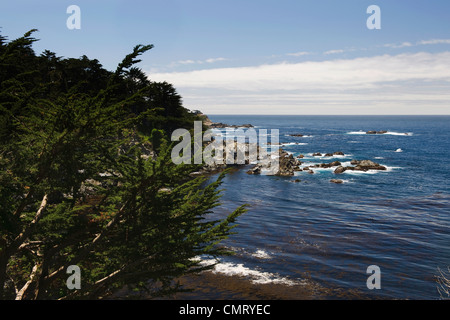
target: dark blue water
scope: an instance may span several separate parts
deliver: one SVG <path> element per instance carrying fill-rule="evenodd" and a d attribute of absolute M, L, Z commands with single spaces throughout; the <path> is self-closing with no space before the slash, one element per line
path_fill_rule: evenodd
<path fill-rule="evenodd" d="M 211 120 L 231 124 L 251 123 L 258 129 L 279 129 L 281 143 L 297 142 L 301 145 L 284 145 L 284 149 L 296 155 L 303 154 L 305 164 L 338 161 L 342 162 L 367 159 L 380 163 L 388 168 L 386 172 L 346 173 L 338 176 L 345 183 L 337 185 L 329 181 L 336 176 L 331 169 L 317 170 L 313 175 L 299 171 L 295 177 L 284 177 L 248 175 L 245 167 L 230 174 L 224 180 L 222 206 L 215 211 L 216 216 L 220 216 L 246 202 L 251 205 L 248 212 L 239 219 L 236 233 L 225 242 L 237 255 L 224 258 L 217 272 L 227 276 L 241 276 L 249 282 L 264 284 L 272 283 L 289 288 L 308 284 L 317 288 L 316 298 L 339 298 L 339 293 L 355 293 L 354 297 L 393 299 L 439 299 L 436 282 L 437 268 L 446 269 L 450 262 L 450 117 L 420 116 L 210 116 Z M 381 268 L 381 290 L 369 290 L 366 285 L 367 269 L 372 264 Z M 307 155 L 315 152 L 328 153 L 342 150 L 346 156 L 334 159 L 313 158 Z M 381 135 L 356 134 L 360 131 L 387 130 L 395 134 Z M 309 137 L 294 137 L 285 135 L 299 132 Z"/>

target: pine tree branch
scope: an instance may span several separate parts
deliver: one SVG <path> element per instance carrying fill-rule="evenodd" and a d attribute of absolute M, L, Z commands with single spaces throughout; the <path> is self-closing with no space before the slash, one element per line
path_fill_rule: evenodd
<path fill-rule="evenodd" d="M 37 263 L 33 268 L 29 279 L 17 294 L 15 300 L 22 300 L 24 295 L 28 289 L 30 285 L 33 281 L 37 273 L 39 265 Z"/>
<path fill-rule="evenodd" d="M 106 236 L 109 231 L 117 224 L 125 211 L 129 203 L 131 198 L 122 206 L 122 208 L 118 212 L 109 222 L 103 230 L 86 246 L 67 264 L 62 266 L 58 269 L 53 272 L 45 278 L 46 281 L 50 280 L 55 277 L 61 274 L 65 270 L 67 266 L 76 264 L 80 261 L 87 255 L 88 255 L 95 246 L 102 238 Z"/>
<path fill-rule="evenodd" d="M 45 194 L 41 202 L 41 204 L 34 218 L 25 229 L 22 233 L 17 236 L 16 238 L 7 249 L 8 253 L 8 256 L 12 255 L 25 241 L 29 236 L 33 230 L 33 229 L 37 223 L 42 217 L 44 211 L 47 205 L 48 198 L 48 194 Z"/>

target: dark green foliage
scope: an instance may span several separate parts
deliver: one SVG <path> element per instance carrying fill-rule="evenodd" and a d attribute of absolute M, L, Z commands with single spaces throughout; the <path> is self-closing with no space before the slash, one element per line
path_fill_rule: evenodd
<path fill-rule="evenodd" d="M 206 255 L 214 257 L 229 253 L 217 245 L 229 235 L 237 217 L 246 210 L 242 206 L 223 220 L 211 221 L 207 216 L 219 202 L 219 186 L 224 175 L 208 186 L 203 178 L 192 179 L 188 174 L 198 169 L 190 165 L 174 165 L 170 157 L 169 133 L 176 128 L 192 129 L 196 116 L 181 106 L 181 99 L 171 84 L 150 82 L 140 69 L 132 66 L 139 61 L 137 57 L 153 47 L 139 45 L 124 59 L 115 72 L 105 71 L 97 60 L 91 60 L 84 56 L 79 59 L 63 59 L 48 51 L 37 57 L 31 47 L 34 40 L 30 31 L 22 38 L 9 42 L 0 37 L 0 297 L 30 299 L 81 298 L 95 299 L 106 297 L 127 286 L 156 296 L 179 289 L 173 280 L 184 274 L 203 270 L 196 257 Z M 65 284 L 68 265 L 78 265 L 82 271 L 82 290 L 70 291 Z"/>

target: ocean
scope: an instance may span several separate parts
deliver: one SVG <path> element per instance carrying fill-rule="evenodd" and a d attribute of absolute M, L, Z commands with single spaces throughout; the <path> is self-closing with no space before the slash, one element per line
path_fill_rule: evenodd
<path fill-rule="evenodd" d="M 314 169 L 315 173 L 296 172 L 294 177 L 283 177 L 247 174 L 248 165 L 229 172 L 222 186 L 221 206 L 215 209 L 212 218 L 222 218 L 239 205 L 250 204 L 249 211 L 239 218 L 233 235 L 221 244 L 235 252 L 233 256 L 221 258 L 213 271 L 184 281 L 195 291 L 179 296 L 185 299 L 431 299 L 440 299 L 436 279 L 438 269 L 447 270 L 450 260 L 450 116 L 249 116 L 208 115 L 212 121 L 236 125 L 251 123 L 257 129 L 278 129 L 282 148 L 295 156 L 304 155 L 303 166 L 338 161 L 349 164 L 351 160 L 371 160 L 387 167 L 386 171 L 347 171 L 337 177 L 332 168 Z M 368 266 L 379 266 L 379 289 L 368 289 L 367 281 L 371 274 L 367 272 Z M 333 153 L 340 150 L 344 155 L 329 158 L 313 157 L 313 153 Z M 386 134 L 365 134 L 371 130 L 387 130 Z M 330 183 L 333 178 L 342 179 L 342 184 Z M 289 134 L 302 134 L 304 137 L 294 137 Z"/>

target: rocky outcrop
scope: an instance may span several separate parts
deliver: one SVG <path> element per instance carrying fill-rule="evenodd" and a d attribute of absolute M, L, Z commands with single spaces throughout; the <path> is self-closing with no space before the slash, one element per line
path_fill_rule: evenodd
<path fill-rule="evenodd" d="M 288 136 L 297 137 L 302 137 L 305 135 L 301 134 L 288 134 Z"/>
<path fill-rule="evenodd" d="M 323 157 L 321 156 L 328 157 L 338 156 L 342 156 L 346 155 L 344 153 L 340 151 L 338 151 L 331 153 L 327 153 L 323 154 L 319 152 L 313 153 L 312 156 L 315 157 Z"/>
<path fill-rule="evenodd" d="M 208 116 L 204 114 L 197 110 L 197 111 L 193 112 L 202 120 L 204 125 L 212 129 L 223 128 L 253 128 L 253 125 L 249 124 L 237 125 L 229 125 L 224 123 L 211 121 Z"/>
<path fill-rule="evenodd" d="M 381 165 L 370 160 L 352 160 L 351 164 L 355 165 L 354 170 L 359 170 L 363 171 L 372 170 L 380 170 L 384 171 L 388 169 L 387 168 Z"/>
<path fill-rule="evenodd" d="M 311 167 L 322 168 L 329 168 L 339 166 L 341 166 L 341 163 L 339 161 L 335 161 L 330 163 L 325 163 L 317 164 Z"/>
<path fill-rule="evenodd" d="M 388 169 L 386 167 L 374 162 L 370 160 L 353 160 L 352 159 L 351 164 L 355 166 L 348 166 L 346 167 L 340 166 L 333 172 L 336 174 L 341 174 L 348 170 L 356 171 L 360 171 L 377 170 L 384 171 Z"/>
<path fill-rule="evenodd" d="M 342 184 L 343 182 L 343 180 L 337 179 L 331 179 L 330 182 L 337 184 Z"/>
<path fill-rule="evenodd" d="M 256 175 L 262 174 L 261 173 L 261 166 L 257 165 L 251 169 L 247 171 L 247 174 Z"/>
<path fill-rule="evenodd" d="M 209 128 L 215 129 L 220 128 L 253 128 L 253 125 L 249 124 L 237 125 L 230 125 L 222 123 L 216 123 L 212 122 L 209 126 Z"/>
<path fill-rule="evenodd" d="M 278 169 L 276 172 L 270 171 L 275 169 L 271 167 L 270 161 L 261 162 L 256 165 L 251 169 L 246 172 L 252 175 L 257 174 L 261 174 L 263 169 L 267 170 L 268 174 L 279 176 L 294 176 L 296 171 L 301 171 L 300 164 L 301 166 L 302 162 L 296 158 L 293 157 L 293 155 L 288 153 L 284 150 L 280 148 L 278 151 Z"/>
<path fill-rule="evenodd" d="M 384 131 L 367 131 L 366 134 L 384 134 L 388 132 L 389 131 L 382 130 Z"/>
<path fill-rule="evenodd" d="M 346 168 L 342 166 L 339 166 L 339 167 L 335 169 L 334 173 L 337 174 L 341 174 L 345 172 L 346 170 Z"/>
<path fill-rule="evenodd" d="M 274 175 L 281 176 L 293 176 L 295 171 L 300 171 L 299 165 L 300 166 L 301 165 L 301 161 L 295 158 L 294 158 L 292 154 L 289 154 L 289 155 L 281 150 L 280 154 L 279 163 L 279 172 Z"/>
<path fill-rule="evenodd" d="M 224 148 L 222 158 L 218 163 L 206 164 L 202 167 L 199 171 L 191 173 L 191 176 L 196 176 L 198 175 L 216 173 L 222 171 L 230 167 L 236 167 L 248 165 L 250 164 L 250 151 L 257 150 L 258 157 L 261 153 L 261 147 L 257 144 L 251 144 L 247 142 L 243 143 L 238 142 L 234 140 L 234 144 L 228 145 L 228 142 Z M 255 170 L 254 174 L 259 174 L 260 170 Z M 227 154 L 229 155 L 227 158 Z"/>

